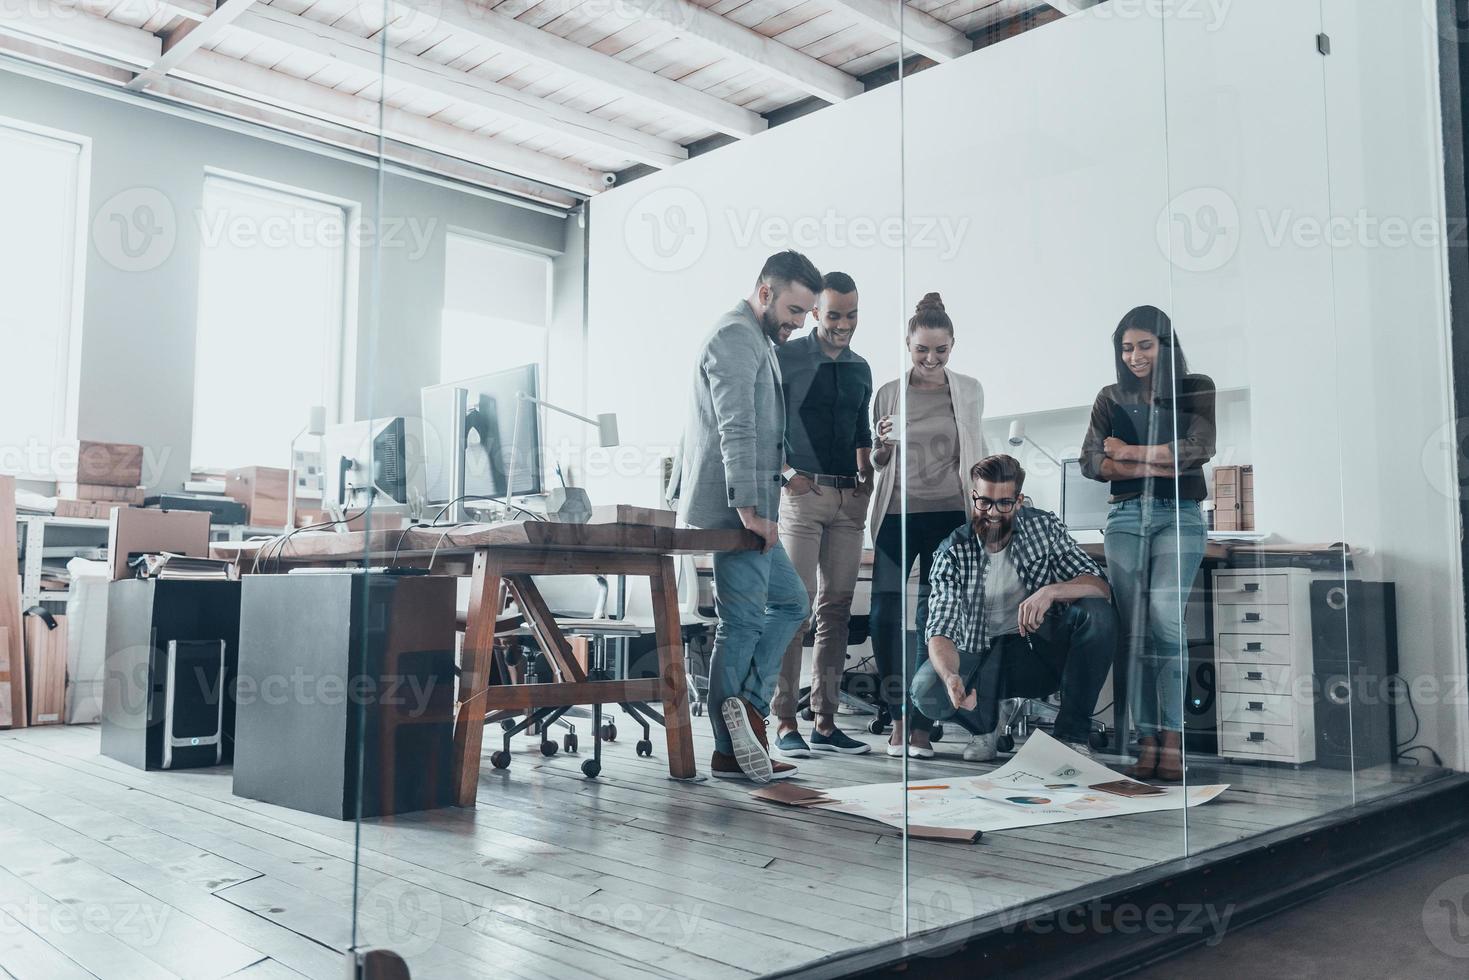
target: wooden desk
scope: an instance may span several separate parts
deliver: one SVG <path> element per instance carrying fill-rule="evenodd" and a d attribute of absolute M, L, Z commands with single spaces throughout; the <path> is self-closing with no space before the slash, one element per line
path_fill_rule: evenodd
<path fill-rule="evenodd" d="M 455 727 L 456 802 L 463 807 L 475 805 L 486 714 L 497 711 L 528 711 L 540 707 L 655 701 L 663 704 L 670 775 L 678 779 L 696 776 L 678 603 L 674 555 L 759 549 L 761 539 L 745 530 L 697 530 L 622 521 L 576 525 L 536 521 L 466 526 L 456 529 L 371 530 L 366 532 L 297 534 L 277 553 L 264 542 L 220 542 L 211 546 L 215 557 L 238 559 L 245 572 L 259 553 L 264 571 L 304 566 L 387 564 L 396 552 L 399 565 L 420 564 L 432 557 L 435 568 L 472 560 L 472 580 Z M 572 654 L 570 644 L 532 580 L 532 575 L 579 575 L 608 574 L 647 576 L 651 583 L 660 677 L 592 682 Z M 502 581 L 508 588 L 559 674 L 557 682 L 531 685 L 488 685 Z"/>

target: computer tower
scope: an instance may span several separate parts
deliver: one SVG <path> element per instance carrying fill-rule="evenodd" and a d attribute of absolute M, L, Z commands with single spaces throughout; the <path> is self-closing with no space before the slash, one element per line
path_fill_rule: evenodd
<path fill-rule="evenodd" d="M 1399 677 L 1394 583 L 1328 579 L 1311 583 L 1311 619 L 1315 677 L 1316 761 L 1326 769 L 1359 769 L 1391 763 L 1395 757 L 1396 721 L 1395 700 L 1403 686 Z"/>
<path fill-rule="evenodd" d="M 340 819 L 355 817 L 361 785 L 361 815 L 371 817 L 448 806 L 454 798 L 453 744 L 456 618 L 456 579 L 446 576 L 405 576 L 347 571 L 246 576 L 242 593 L 237 735 L 233 791 L 238 795 Z"/>
<path fill-rule="evenodd" d="M 218 765 L 232 759 L 235 721 L 234 676 L 237 662 L 241 587 L 239 582 L 135 579 L 109 583 L 107 598 L 107 642 L 102 681 L 101 749 L 103 754 L 141 769 L 168 769 Z"/>

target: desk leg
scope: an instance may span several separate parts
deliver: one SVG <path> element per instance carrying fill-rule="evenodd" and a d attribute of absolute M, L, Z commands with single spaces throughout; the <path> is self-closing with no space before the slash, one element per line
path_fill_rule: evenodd
<path fill-rule="evenodd" d="M 455 804 L 464 807 L 475 807 L 480 769 L 485 712 L 485 699 L 493 657 L 494 632 L 498 613 L 501 574 L 499 566 L 485 550 L 475 553 L 470 600 L 460 676 L 460 702 L 454 732 L 454 770 L 457 780 Z"/>
<path fill-rule="evenodd" d="M 657 572 L 650 577 L 655 628 L 657 638 L 670 776 L 689 780 L 696 775 L 687 687 L 687 676 L 681 630 L 674 559 L 668 555 L 659 559 Z"/>

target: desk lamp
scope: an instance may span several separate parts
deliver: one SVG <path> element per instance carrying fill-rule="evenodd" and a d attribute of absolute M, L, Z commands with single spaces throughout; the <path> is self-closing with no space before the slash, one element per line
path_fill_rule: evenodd
<path fill-rule="evenodd" d="M 616 413 L 602 413 L 593 419 L 549 403 L 520 391 L 518 397 L 506 483 L 506 501 L 511 497 L 518 444 L 521 409 L 526 402 L 558 412 L 597 428 L 600 448 L 611 448 L 620 444 Z M 546 508 L 547 519 L 556 522 L 581 524 L 589 521 L 592 513 L 589 497 L 583 488 L 565 486 L 563 477 L 562 486 L 555 488 L 547 495 Z"/>
<path fill-rule="evenodd" d="M 1008 442 L 1013 447 L 1020 447 L 1027 442 L 1060 469 L 1062 465 L 1058 459 L 1033 440 L 1027 437 L 1023 420 L 1016 419 L 1010 424 Z"/>

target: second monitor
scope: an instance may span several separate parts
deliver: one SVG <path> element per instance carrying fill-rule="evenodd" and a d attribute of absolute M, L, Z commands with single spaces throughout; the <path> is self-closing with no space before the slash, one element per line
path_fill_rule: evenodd
<path fill-rule="evenodd" d="M 463 466 L 463 496 L 474 499 L 503 498 L 509 495 L 533 495 L 543 492 L 539 416 L 536 404 L 520 397 L 539 398 L 538 367 L 531 363 L 505 371 L 424 388 L 421 395 L 426 461 L 426 501 L 441 504 L 454 498 L 455 464 Z"/>

